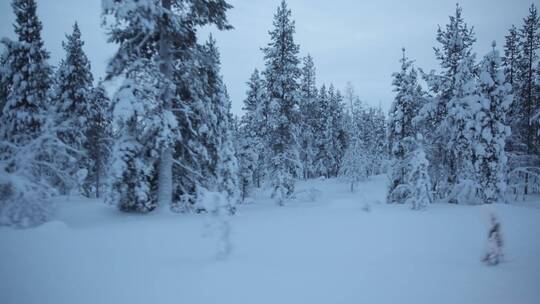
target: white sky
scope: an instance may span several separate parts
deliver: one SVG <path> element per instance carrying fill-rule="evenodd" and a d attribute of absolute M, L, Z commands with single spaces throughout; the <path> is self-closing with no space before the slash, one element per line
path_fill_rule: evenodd
<path fill-rule="evenodd" d="M 391 85 L 391 74 L 398 69 L 402 46 L 406 47 L 408 56 L 415 60 L 417 66 L 429 70 L 437 67 L 432 48 L 436 46 L 435 35 L 438 25 L 444 26 L 448 21 L 448 16 L 454 13 L 456 0 L 378 0 L 374 1 L 348 0 L 288 0 L 296 25 L 296 42 L 300 44 L 302 56 L 309 53 L 314 57 L 319 84 L 333 82 L 336 87 L 343 89 L 348 80 L 352 83 L 363 101 L 373 105 L 381 104 L 386 111 L 394 96 Z M 255 67 L 262 69 L 263 63 L 261 49 L 269 41 L 268 32 L 271 28 L 273 15 L 281 0 L 228 0 L 234 7 L 228 14 L 230 23 L 236 28 L 231 31 L 214 33 L 221 51 L 222 73 L 233 102 L 233 112 L 240 114 L 246 88 L 245 83 Z M 86 44 L 84 48 L 91 61 L 95 79 L 103 76 L 106 63 L 115 50 L 115 45 L 107 44 L 104 32 L 100 26 L 100 0 L 37 0 L 39 16 L 44 25 L 43 36 L 47 48 L 51 53 L 51 64 L 57 64 L 64 54 L 61 43 L 67 33 L 71 32 L 73 22 L 78 21 Z M 475 28 L 477 39 L 476 50 L 480 56 L 488 51 L 494 39 L 501 48 L 508 29 L 512 24 L 521 25 L 523 17 L 527 15 L 531 0 L 460 0 L 465 20 Z M 0 0 L 0 36 L 14 37 L 12 25 L 14 19 L 9 0 Z M 199 38 L 205 40 L 208 30 L 203 30 Z"/>

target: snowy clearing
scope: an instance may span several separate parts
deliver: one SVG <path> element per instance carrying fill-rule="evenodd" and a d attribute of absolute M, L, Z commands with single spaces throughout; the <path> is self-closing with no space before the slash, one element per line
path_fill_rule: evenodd
<path fill-rule="evenodd" d="M 378 176 L 360 185 L 356 193 L 348 193 L 348 185 L 336 180 L 313 180 L 299 183 L 298 190 L 320 189 L 314 202 L 301 198 L 283 207 L 276 206 L 268 200 L 258 199 L 253 204 L 240 206 L 232 221 L 233 253 L 225 260 L 215 260 L 217 243 L 210 216 L 169 214 L 162 212 L 146 215 L 127 214 L 95 201 L 79 198 L 64 199 L 59 205 L 56 219 L 35 229 L 19 230 L 4 227 L 0 228 L 0 302 L 6 304 L 43 303 L 364 303 L 538 303 L 540 274 L 540 200 L 536 200 L 508 205 L 463 206 L 434 203 L 426 211 L 412 212 L 410 206 L 384 205 L 386 176 Z M 480 262 L 487 241 L 488 217 L 492 210 L 501 218 L 506 255 L 505 263 L 489 268 Z"/>

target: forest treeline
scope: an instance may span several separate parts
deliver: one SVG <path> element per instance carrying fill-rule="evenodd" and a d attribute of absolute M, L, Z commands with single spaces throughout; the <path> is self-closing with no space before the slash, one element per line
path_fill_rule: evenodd
<path fill-rule="evenodd" d="M 308 52 L 302 58 L 300 46 L 294 41 L 295 23 L 286 1 L 282 1 L 275 12 L 268 44 L 260 50 L 265 65 L 254 70 L 248 81 L 242 117 L 231 114 L 231 103 L 220 69 L 220 55 L 213 36 L 201 42 L 197 30 L 210 24 L 220 30 L 233 30 L 227 19 L 227 11 L 232 8 L 225 0 L 138 0 L 102 0 L 102 17 L 109 41 L 119 47 L 108 65 L 105 79 L 94 80 L 80 29 L 76 23 L 63 44 L 65 55 L 57 67 L 52 67 L 41 36 L 42 24 L 37 16 L 35 0 L 12 0 L 16 40 L 4 38 L 0 64 L 0 224 L 27 227 L 43 223 L 51 216 L 53 196 L 73 193 L 100 198 L 126 212 L 148 213 L 159 207 L 178 212 L 234 212 L 236 204 L 246 201 L 256 188 L 269 188 L 276 203 L 282 205 L 295 196 L 295 181 L 299 179 L 340 177 L 348 181 L 353 192 L 357 183 L 377 174 L 388 173 L 390 177 L 387 201 L 391 203 L 411 203 L 414 209 L 421 209 L 436 201 L 459 203 L 502 203 L 507 195 L 521 196 L 540 191 L 540 64 L 538 58 L 540 43 L 540 22 L 535 5 L 531 5 L 523 23 L 508 30 L 501 55 L 495 42 L 490 52 L 479 59 L 474 52 L 475 32 L 463 19 L 461 7 L 457 6 L 447 25 L 436 32 L 438 44 L 434 49 L 441 69 L 428 72 L 416 68 L 403 49 L 399 70 L 392 75 L 396 96 L 388 116 L 379 108 L 362 103 L 351 84 L 342 92 L 331 84 L 317 84 L 315 59 Z M 112 92 L 107 84 L 113 80 L 121 82 Z M 212 205 L 203 200 L 214 197 Z"/>

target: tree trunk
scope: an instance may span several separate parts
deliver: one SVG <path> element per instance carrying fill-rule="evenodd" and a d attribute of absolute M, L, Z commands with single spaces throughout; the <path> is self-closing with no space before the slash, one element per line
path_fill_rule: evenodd
<path fill-rule="evenodd" d="M 159 165 L 158 198 L 158 205 L 170 205 L 172 202 L 172 166 L 173 162 L 172 155 L 172 148 L 168 146 L 162 148 Z M 159 55 L 160 63 L 160 71 L 167 80 L 172 80 L 172 60 L 170 52 L 170 38 L 166 31 L 167 16 L 162 16 L 163 20 L 160 25 Z M 167 88 L 163 93 L 163 105 L 165 110 L 171 110 L 171 102 L 170 93 Z M 162 7 L 170 12 L 171 9 L 171 0 L 162 0 Z"/>
<path fill-rule="evenodd" d="M 96 168 L 96 173 L 95 171 L 96 177 L 96 198 L 100 198 L 100 184 L 101 166 L 101 159 L 99 155 L 101 152 L 101 150 L 98 150 L 98 155 L 95 162 Z M 99 145 L 97 146 L 100 148 L 101 148 Z"/>

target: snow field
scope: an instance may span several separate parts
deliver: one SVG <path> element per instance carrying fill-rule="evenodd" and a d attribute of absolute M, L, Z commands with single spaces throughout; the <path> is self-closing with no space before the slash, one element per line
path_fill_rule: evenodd
<path fill-rule="evenodd" d="M 379 176 L 360 184 L 356 193 L 348 193 L 348 184 L 337 180 L 314 180 L 299 183 L 298 190 L 318 189 L 315 201 L 298 199 L 282 207 L 274 206 L 261 192 L 254 203 L 238 207 L 238 213 L 231 219 L 233 251 L 226 260 L 215 259 L 217 243 L 214 218 L 203 215 L 180 215 L 162 212 L 146 215 L 125 214 L 95 201 L 81 198 L 64 198 L 59 204 L 56 219 L 35 229 L 19 230 L 0 228 L 0 302 L 8 304 L 41 303 L 357 303 L 535 303 L 539 300 L 540 257 L 540 200 L 509 205 L 469 206 L 434 204 L 424 211 L 411 211 L 410 206 L 384 205 L 386 176 Z M 501 221 L 506 253 L 505 262 L 497 267 L 486 267 L 480 260 L 486 246 L 490 212 L 496 212 Z M 364 211 L 367 203 L 372 211 Z"/>

